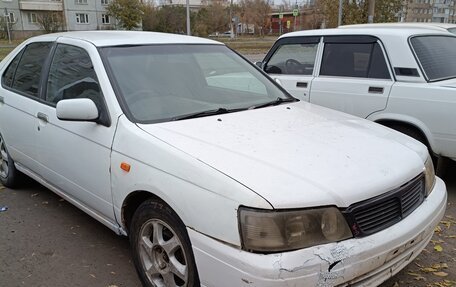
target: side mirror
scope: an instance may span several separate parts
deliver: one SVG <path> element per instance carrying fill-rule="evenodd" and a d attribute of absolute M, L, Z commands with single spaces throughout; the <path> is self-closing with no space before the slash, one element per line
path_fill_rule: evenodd
<path fill-rule="evenodd" d="M 256 64 L 255 65 L 259 67 L 259 68 L 263 70 L 264 64 L 263 62 L 259 61 L 254 63 Z"/>
<path fill-rule="evenodd" d="M 81 98 L 77 99 L 70 99 L 62 100 L 57 103 L 56 110 L 57 118 L 61 120 L 72 121 L 94 121 L 98 120 L 99 116 L 99 112 L 97 107 L 94 102 L 90 99 L 86 98 Z"/>

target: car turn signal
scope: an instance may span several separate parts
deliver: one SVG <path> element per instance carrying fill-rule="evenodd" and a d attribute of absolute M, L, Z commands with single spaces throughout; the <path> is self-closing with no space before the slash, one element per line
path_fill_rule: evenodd
<path fill-rule="evenodd" d="M 130 164 L 123 162 L 122 162 L 120 166 L 121 169 L 127 172 L 129 172 L 131 168 Z"/>

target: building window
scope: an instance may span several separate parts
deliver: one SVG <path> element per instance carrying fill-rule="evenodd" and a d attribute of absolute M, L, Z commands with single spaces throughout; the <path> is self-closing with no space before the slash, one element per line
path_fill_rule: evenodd
<path fill-rule="evenodd" d="M 78 4 L 87 4 L 87 0 L 75 0 L 75 3 Z"/>
<path fill-rule="evenodd" d="M 76 13 L 76 22 L 80 24 L 87 24 L 89 23 L 88 14 L 80 13 Z"/>
<path fill-rule="evenodd" d="M 7 21 L 10 23 L 15 23 L 16 21 L 15 16 L 13 12 L 11 12 L 6 15 L 7 17 Z"/>
<path fill-rule="evenodd" d="M 104 5 L 108 5 L 109 4 L 109 0 L 101 0 L 101 4 Z"/>
<path fill-rule="evenodd" d="M 37 23 L 37 17 L 36 13 L 28 13 L 28 22 L 31 23 Z"/>
<path fill-rule="evenodd" d="M 110 24 L 110 19 L 109 15 L 105 14 L 102 14 L 102 24 Z"/>

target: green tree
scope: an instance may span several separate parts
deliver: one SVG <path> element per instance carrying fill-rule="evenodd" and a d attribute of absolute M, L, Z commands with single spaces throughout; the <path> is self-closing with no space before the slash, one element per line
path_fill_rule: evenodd
<path fill-rule="evenodd" d="M 108 14 L 109 15 L 117 19 L 120 23 L 121 27 L 127 30 L 131 30 L 138 27 L 141 22 L 143 14 L 143 4 L 138 0 L 112 0 L 106 9 Z"/>

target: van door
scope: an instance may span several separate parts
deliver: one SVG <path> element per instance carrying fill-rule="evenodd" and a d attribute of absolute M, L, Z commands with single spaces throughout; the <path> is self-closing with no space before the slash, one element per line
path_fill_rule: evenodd
<path fill-rule="evenodd" d="M 278 40 L 265 58 L 264 71 L 269 74 L 272 78 L 280 83 L 290 94 L 299 99 L 305 101 L 309 101 L 309 94 L 314 76 L 314 71 L 315 61 L 320 40 L 320 37 L 291 37 Z"/>
<path fill-rule="evenodd" d="M 311 94 L 310 102 L 365 118 L 372 113 L 386 108 L 388 97 L 392 86 L 394 82 L 391 71 L 387 63 L 387 59 L 380 41 L 376 38 L 371 36 L 356 35 L 354 36 L 331 36 L 323 38 L 324 46 L 320 70 L 318 76 L 313 80 Z"/>

